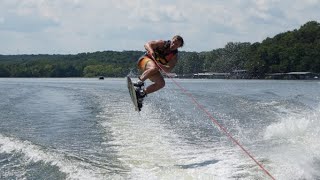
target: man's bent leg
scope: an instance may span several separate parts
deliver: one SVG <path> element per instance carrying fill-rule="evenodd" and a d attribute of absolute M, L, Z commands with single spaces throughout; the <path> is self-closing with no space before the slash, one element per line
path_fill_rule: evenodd
<path fill-rule="evenodd" d="M 147 69 L 142 73 L 142 74 L 139 79 L 142 81 L 146 81 L 144 80 L 148 79 L 157 73 L 159 73 L 159 69 L 157 68 L 152 68 L 154 67 Z"/>
<path fill-rule="evenodd" d="M 152 84 L 145 89 L 145 93 L 148 94 L 152 93 L 164 87 L 165 86 L 165 82 L 161 74 L 160 73 L 159 71 L 158 74 L 153 75 L 151 80 L 155 83 L 153 84 Z"/>
<path fill-rule="evenodd" d="M 141 70 L 143 65 L 144 65 L 143 73 L 142 74 L 139 78 L 142 83 L 147 79 L 149 79 L 155 83 L 151 85 L 144 89 L 144 95 L 142 96 L 145 96 L 145 94 L 148 94 L 156 91 L 164 87 L 165 86 L 165 82 L 160 72 L 159 73 L 159 69 L 155 62 L 154 62 L 150 59 L 151 60 L 147 61 L 149 59 L 141 59 L 143 60 L 147 60 L 140 62 L 143 64 L 138 64 Z M 139 84 L 139 81 L 136 83 Z M 144 64 L 142 63 L 146 63 Z"/>
<path fill-rule="evenodd" d="M 156 64 L 151 60 L 145 63 L 148 63 L 145 66 L 145 68 L 142 74 L 139 79 L 142 81 L 146 81 L 145 80 L 150 78 L 154 75 L 160 72 L 159 71 L 159 70 Z"/>

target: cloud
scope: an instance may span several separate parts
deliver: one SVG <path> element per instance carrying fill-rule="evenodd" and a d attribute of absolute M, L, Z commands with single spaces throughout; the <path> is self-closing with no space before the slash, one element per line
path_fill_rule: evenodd
<path fill-rule="evenodd" d="M 204 51 L 222 47 L 228 42 L 257 42 L 281 32 L 298 28 L 307 21 L 314 20 L 319 21 L 320 17 L 318 10 L 320 6 L 319 0 L 242 0 L 201 0 L 197 1 L 191 0 L 97 0 L 57 0 L 53 1 L 47 0 L 1 0 L 0 5 L 0 36 L 2 40 L 0 44 L 0 54 L 16 53 L 18 48 L 20 53 L 74 53 L 107 50 L 144 50 L 143 45 L 146 41 L 154 39 L 169 39 L 176 34 L 180 34 L 184 37 L 186 45 L 182 50 L 193 51 Z"/>
<path fill-rule="evenodd" d="M 59 25 L 58 23 L 50 19 L 32 15 L 28 17 L 14 14 L 8 14 L 7 17 L 2 17 L 0 21 L 1 23 L 0 30 L 12 31 L 21 32 L 32 32 L 41 31 L 49 27 L 54 27 Z"/>

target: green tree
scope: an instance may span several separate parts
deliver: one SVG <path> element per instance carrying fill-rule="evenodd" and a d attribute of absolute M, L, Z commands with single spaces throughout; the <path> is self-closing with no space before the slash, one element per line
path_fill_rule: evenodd
<path fill-rule="evenodd" d="M 10 77 L 10 73 L 9 69 L 5 66 L 4 65 L 0 65 L 0 77 Z"/>

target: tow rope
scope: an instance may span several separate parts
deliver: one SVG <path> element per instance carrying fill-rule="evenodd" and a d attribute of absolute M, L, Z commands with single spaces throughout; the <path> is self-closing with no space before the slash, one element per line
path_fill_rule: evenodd
<path fill-rule="evenodd" d="M 190 93 L 178 83 L 171 77 L 170 77 L 168 73 L 164 71 L 162 67 L 155 61 L 154 61 L 158 66 L 166 75 L 168 77 L 174 82 L 176 86 L 180 88 L 180 90 L 189 97 L 190 97 L 194 104 L 201 110 L 211 119 L 214 124 L 218 126 L 223 133 L 234 143 L 240 147 L 240 149 L 242 149 L 246 155 L 250 157 L 260 168 L 266 174 L 272 179 L 275 180 L 275 179 L 268 170 L 265 169 L 263 165 L 254 158 L 249 151 L 244 148 L 239 142 L 239 141 L 234 138 L 227 130 L 227 129 L 222 126 L 204 107 L 197 101 L 191 93 Z"/>

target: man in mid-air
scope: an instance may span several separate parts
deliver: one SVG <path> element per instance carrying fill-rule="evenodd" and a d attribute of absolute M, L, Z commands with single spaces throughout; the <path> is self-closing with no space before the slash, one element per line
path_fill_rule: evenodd
<path fill-rule="evenodd" d="M 133 84 L 136 86 L 136 92 L 138 100 L 142 103 L 143 99 L 146 95 L 154 92 L 164 87 L 165 83 L 164 79 L 160 72 L 162 70 L 169 74 L 175 66 L 177 62 L 178 49 L 184 45 L 184 41 L 182 37 L 177 35 L 170 40 L 164 41 L 166 40 L 155 40 L 147 42 L 144 46 L 146 50 L 146 54 L 139 58 L 138 63 L 138 68 L 143 72 L 138 81 Z M 145 88 L 140 88 L 144 86 L 144 81 L 147 79 L 151 80 L 154 83 Z"/>

